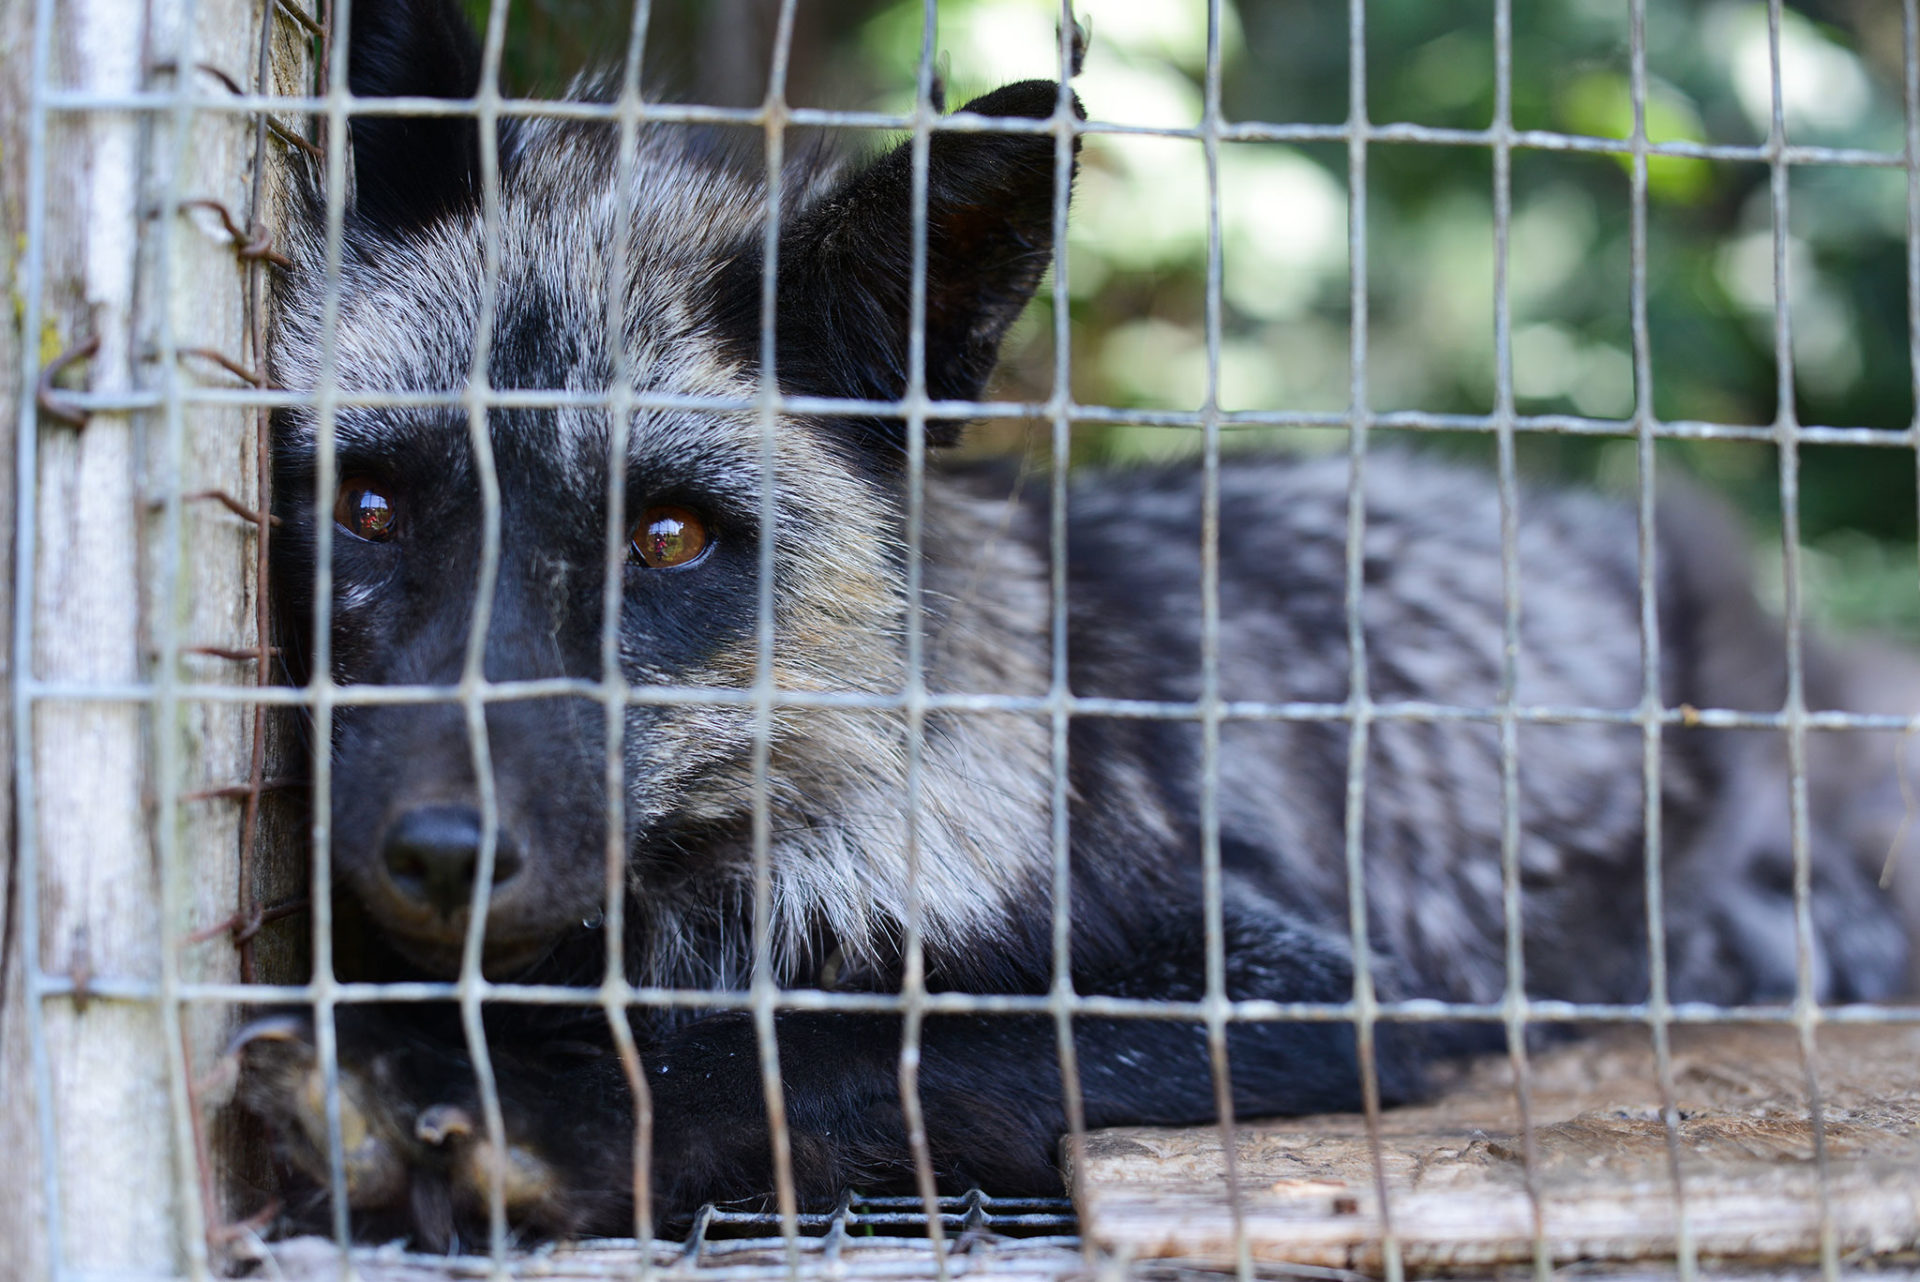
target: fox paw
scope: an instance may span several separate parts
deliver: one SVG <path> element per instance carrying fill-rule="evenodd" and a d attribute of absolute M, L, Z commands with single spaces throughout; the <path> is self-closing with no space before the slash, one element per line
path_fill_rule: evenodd
<path fill-rule="evenodd" d="M 506 1109 L 506 1145 L 498 1146 L 489 1138 L 465 1056 L 398 1040 L 350 1036 L 343 1027 L 336 1073 L 341 1165 L 348 1207 L 359 1217 L 407 1232 L 429 1249 L 446 1249 L 464 1230 L 482 1235 L 497 1183 L 510 1223 L 554 1230 L 564 1225 L 566 1200 L 558 1171 L 516 1129 L 512 1109 Z M 292 1170 L 321 1190 L 331 1187 L 327 1078 L 307 1015 L 283 1014 L 258 1019 L 236 1035 L 229 1052 L 239 1063 L 238 1102 L 272 1127 L 280 1156 Z"/>

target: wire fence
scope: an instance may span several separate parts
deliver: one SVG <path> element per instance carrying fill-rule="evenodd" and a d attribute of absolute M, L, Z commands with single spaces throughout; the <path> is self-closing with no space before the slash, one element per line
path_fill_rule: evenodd
<path fill-rule="evenodd" d="M 1650 141 L 1645 0 L 1629 0 L 1633 133 L 1620 140 L 1513 128 L 1511 0 L 1494 3 L 1494 122 L 1479 131 L 1369 121 L 1366 0 L 1349 2 L 1349 120 L 1339 126 L 1227 120 L 1221 105 L 1223 0 L 1210 0 L 1202 119 L 1178 130 L 1076 119 L 1065 90 L 1049 119 L 942 115 L 936 108 L 937 3 L 926 0 L 914 112 L 836 112 L 788 105 L 785 89 L 797 2 L 781 0 L 766 102 L 749 110 L 649 101 L 639 73 L 651 6 L 638 0 L 618 91 L 605 102 L 507 99 L 498 89 L 509 7 L 490 5 L 476 98 L 354 99 L 347 86 L 353 6 L 280 0 L 250 18 L 247 64 L 208 62 L 192 0 L 105 8 L 175 33 L 176 51 L 123 77 L 60 78 L 56 35 L 90 21 L 77 0 L 40 0 L 33 6 L 16 446 L 11 692 L 16 839 L 10 913 L 28 1056 L 8 1058 L 10 1112 L 32 1112 L 38 1271 L 59 1279 L 111 1274 L 85 1237 L 94 1189 L 70 1126 L 72 1022 L 103 1005 L 145 1013 L 120 1045 L 163 1064 L 164 1110 L 143 1120 L 168 1190 L 145 1191 L 170 1224 L 143 1269 L 156 1276 L 211 1276 L 259 1244 L 274 1207 L 239 1207 L 225 1171 L 236 1146 L 217 1131 L 222 1026 L 274 1004 L 310 1008 L 324 1080 L 332 1246 L 277 1258 L 287 1272 L 374 1269 L 379 1257 L 352 1239 L 335 1012 L 364 1003 L 453 1003 L 459 1010 L 491 1143 L 504 1151 L 508 1134 L 482 1009 L 515 1005 L 601 1009 L 640 1109 L 633 1237 L 651 1242 L 646 1086 L 630 1010 L 742 1011 L 753 1018 L 775 1153 L 772 1211 L 704 1210 L 686 1244 L 584 1246 L 542 1268 L 633 1276 L 938 1276 L 977 1271 L 1055 1277 L 1119 1267 L 1079 1241 L 1065 1204 L 940 1196 L 917 1081 L 925 1022 L 936 1015 L 1045 1016 L 1056 1030 L 1071 1162 L 1087 1145 L 1073 1024 L 1088 1017 L 1187 1021 L 1207 1032 L 1238 1276 L 1262 1273 L 1243 1215 L 1228 1059 L 1229 1026 L 1266 1020 L 1350 1023 L 1357 1037 L 1386 1276 L 1405 1273 L 1381 1151 L 1376 1031 L 1383 1022 L 1493 1021 L 1507 1028 L 1534 1218 L 1531 1263 L 1543 1279 L 1557 1267 L 1540 1205 L 1527 1031 L 1543 1025 L 1613 1023 L 1647 1028 L 1657 1067 L 1682 1279 L 1702 1270 L 1690 1237 L 1670 1032 L 1678 1025 L 1745 1022 L 1790 1027 L 1801 1052 L 1816 1165 L 1829 1162 L 1816 1048 L 1822 1025 L 1920 1023 L 1920 1006 L 1817 1001 L 1807 738 L 1815 732 L 1912 732 L 1912 710 L 1853 713 L 1810 708 L 1803 677 L 1798 450 L 1813 443 L 1885 447 L 1902 467 L 1920 432 L 1797 421 L 1788 279 L 1789 177 L 1796 166 L 1892 167 L 1907 174 L 1907 312 L 1920 400 L 1920 17 L 1904 0 L 1906 145 L 1900 153 L 1789 142 L 1781 79 L 1781 0 L 1769 1 L 1772 129 L 1759 147 Z M 499 127 L 529 118 L 604 121 L 618 132 L 621 181 L 630 183 L 642 130 L 700 123 L 761 131 L 767 211 L 783 207 L 791 129 L 825 127 L 910 134 L 914 206 L 909 390 L 897 403 L 786 395 L 766 371 L 754 396 L 660 395 L 617 342 L 605 392 L 494 388 L 487 375 L 502 268 Z M 1054 142 L 1053 243 L 1064 247 L 1075 140 L 1130 134 L 1189 140 L 1207 166 L 1206 402 L 1194 413 L 1080 404 L 1073 399 L 1068 259 L 1058 252 L 1051 281 L 1055 393 L 1044 402 L 946 402 L 927 395 L 925 313 L 930 145 L 945 132 L 1029 133 Z M 489 681 L 485 648 L 501 566 L 502 499 L 492 415 L 504 410 L 604 412 L 616 460 L 640 414 L 751 415 L 758 425 L 758 600 L 753 680 L 737 689 L 635 685 L 622 671 L 619 605 L 631 507 L 622 468 L 609 468 L 600 669 L 595 676 Z M 318 495 L 336 491 L 339 417 L 361 409 L 434 409 L 464 414 L 485 526 L 475 607 L 457 682 L 415 685 L 337 684 L 332 672 L 334 529 L 317 522 L 311 680 L 277 686 L 266 572 L 275 526 L 267 455 L 271 414 L 302 407 L 314 415 Z M 485 273 L 469 380 L 453 392 L 321 386 L 311 397 L 269 387 L 266 295 L 286 157 L 304 152 L 324 182 L 323 369 L 338 369 L 350 117 L 471 117 L 479 128 Z M 288 781 L 271 750 L 273 717 L 298 710 L 318 745 L 333 741 L 336 710 L 404 704 L 457 706 L 465 720 L 483 834 L 458 978 L 444 982 L 354 983 L 336 977 L 331 757 L 315 753 L 309 781 Z M 1390 1000 L 1377 991 L 1365 868 L 1370 739 L 1383 724 L 1484 724 L 1498 734 L 1506 987 L 1498 1002 Z M 1195 723 L 1203 750 L 1199 817 L 1208 980 L 1198 1000 L 1166 1001 L 1077 993 L 1073 978 L 1069 728 L 1092 717 Z M 1077 695 L 1069 679 L 1068 481 L 1075 428 L 1111 423 L 1187 428 L 1204 440 L 1200 696 L 1171 701 Z M 1503 670 L 1494 702 L 1458 704 L 1373 697 L 1365 624 L 1368 441 L 1382 430 L 1477 432 L 1494 438 L 1501 518 Z M 827 710 L 888 714 L 905 726 L 903 979 L 897 994 L 787 988 L 774 973 L 775 754 L 782 713 Z M 1040 994 L 936 991 L 924 979 L 920 809 L 928 719 L 993 713 L 1042 719 L 1050 762 L 1052 987 Z M 787 416 L 886 415 L 906 423 L 904 684 L 886 692 L 784 688 L 775 677 L 779 435 Z M 626 973 L 625 726 L 635 707 L 727 708 L 751 714 L 752 979 L 744 987 L 680 988 L 637 982 Z M 1774 730 L 1788 743 L 1797 998 L 1734 1007 L 1669 999 L 1662 842 L 1663 746 L 1677 728 Z M 1337 1003 L 1235 999 L 1227 993 L 1220 799 L 1222 728 L 1245 722 L 1329 724 L 1346 739 L 1344 847 L 1354 991 Z M 1340 414 L 1218 408 L 1223 315 L 1220 150 L 1240 142 L 1339 143 L 1346 147 L 1350 406 Z M 1264 702 L 1226 698 L 1221 675 L 1220 483 L 1222 434 L 1256 425 L 1346 430 L 1345 700 Z M 1640 735 L 1650 996 L 1624 1004 L 1547 1000 L 1528 994 L 1522 931 L 1520 730 L 1531 725 L 1626 726 Z M 1029 695 L 929 689 L 923 573 L 927 423 L 956 417 L 1040 420 L 1048 425 L 1050 655 L 1046 689 Z M 1372 148 L 1388 143 L 1485 149 L 1493 161 L 1495 406 L 1490 414 L 1375 413 L 1369 395 L 1368 166 Z M 1778 711 L 1669 706 L 1663 697 L 1656 559 L 1657 441 L 1762 440 L 1778 451 L 1788 687 Z M 1661 156 L 1756 162 L 1770 171 L 1778 399 L 1775 421 L 1762 427 L 1657 418 L 1648 319 L 1648 164 Z M 1632 708 L 1537 705 L 1518 699 L 1521 615 L 1517 438 L 1530 432 L 1623 437 L 1636 445 L 1641 695 Z M 592 986 L 497 982 L 481 966 L 501 823 L 489 738 L 489 706 L 536 699 L 592 700 L 606 724 L 606 973 Z M 1515 152 L 1582 152 L 1622 157 L 1631 168 L 1630 311 L 1636 406 L 1627 420 L 1516 411 L 1510 279 Z M 37 345 L 59 238 L 57 129 L 84 121 L 138 122 L 139 137 L 176 155 L 136 233 L 159 282 L 178 284 L 169 247 L 213 236 L 238 254 L 239 348 L 207 346 L 166 307 L 150 352 L 112 312 L 62 354 Z M 903 1021 L 898 1080 L 919 1197 L 843 1201 L 830 1215 L 802 1206 L 793 1176 L 774 1016 L 791 1010 L 883 1013 Z M 100 965 L 53 933 L 39 894 L 90 841 L 43 836 L 67 764 L 48 727 L 71 711 L 138 714 L 115 733 L 145 755 L 132 802 L 155 873 L 119 872 L 159 891 L 159 947 L 124 965 Z M 145 647 L 138 663 L 67 665 L 48 613 L 76 583 L 45 557 L 47 456 L 106 420 L 139 425 L 125 468 L 157 515 L 123 643 Z M 228 584 L 240 638 L 198 639 L 189 513 L 217 510 L 239 523 Z M 251 150 L 242 210 L 200 196 L 188 143 L 208 120 L 245 129 Z M 308 788 L 305 894 L 264 894 L 273 796 Z M 492 1182 L 485 1255 L 446 1262 L 449 1277 L 525 1266 L 500 1181 Z M 285 961 L 257 966 L 253 942 L 265 924 L 303 920 L 312 978 L 288 983 Z M 241 717 L 244 778 L 214 777 L 197 718 Z M 765 219 L 761 370 L 777 370 L 778 218 Z M 204 471 L 196 442 L 244 421 L 248 434 L 224 472 Z M 1823 1201 L 1817 1268 L 1828 1279 L 1847 1269 L 1846 1245 Z M 105 347 L 142 375 L 66 386 Z M 208 866 L 238 853 L 219 913 L 207 910 Z M 1076 23 L 1061 6 L 1058 78 L 1071 81 Z M 226 807 L 226 847 L 187 816 Z M 618 219 L 614 279 L 628 279 L 634 249 Z M 189 962 L 234 942 L 231 967 Z"/>

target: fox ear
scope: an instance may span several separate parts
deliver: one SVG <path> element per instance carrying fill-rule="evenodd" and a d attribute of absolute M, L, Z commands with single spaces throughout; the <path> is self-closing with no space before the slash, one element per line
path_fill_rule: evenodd
<path fill-rule="evenodd" d="M 912 147 L 900 145 L 787 217 L 779 235 L 775 366 L 780 384 L 790 394 L 896 401 L 907 392 L 913 260 Z M 1052 133 L 935 132 L 929 140 L 925 296 L 925 388 L 935 400 L 976 400 L 993 369 L 1004 334 L 1030 300 L 1052 258 L 1057 144 Z M 719 285 L 721 323 L 728 340 L 749 362 L 759 359 L 762 253 L 757 240 L 729 265 Z M 1053 116 L 1061 94 L 1056 82 L 1028 81 L 1007 86 L 967 104 L 963 111 L 989 117 L 1042 119 Z M 904 439 L 903 423 L 895 419 L 860 424 L 897 450 Z M 959 437 L 959 423 L 928 423 L 929 444 L 950 444 Z M 1070 98 L 1075 114 L 1085 118 L 1077 98 Z"/>
<path fill-rule="evenodd" d="M 479 128 L 473 117 L 355 115 L 349 124 L 354 170 L 354 210 L 376 224 L 398 228 L 415 228 L 474 201 L 479 190 Z M 477 93 L 481 68 L 480 48 L 456 0 L 355 0 L 351 7 L 347 81 L 354 96 L 470 98 Z"/>

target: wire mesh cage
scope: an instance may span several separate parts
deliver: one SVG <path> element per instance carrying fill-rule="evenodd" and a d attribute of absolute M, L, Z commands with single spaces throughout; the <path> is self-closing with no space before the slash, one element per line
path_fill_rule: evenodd
<path fill-rule="evenodd" d="M 1367 2 L 1345 6 L 1346 118 L 1330 123 L 1229 117 L 1222 0 L 1183 0 L 1203 29 L 1197 121 L 1186 127 L 1122 121 L 1072 93 L 1087 34 L 1070 7 L 1037 3 L 1053 44 L 1050 98 L 1030 110 L 944 110 L 939 6 L 921 5 L 911 106 L 869 112 L 795 104 L 796 0 L 769 4 L 768 73 L 750 106 L 657 97 L 643 73 L 654 6 L 624 14 L 611 72 L 569 97 L 519 98 L 501 90 L 510 6 L 488 5 L 469 85 L 399 94 L 355 92 L 355 19 L 378 1 L 48 0 L 0 13 L 11 72 L 0 131 L 15 325 L 10 394 L 10 714 L 0 744 L 12 767 L 0 1123 L 21 1160 L 2 1176 L 19 1276 L 1033 1276 L 1530 1268 L 1910 1270 L 1920 1241 L 1913 1146 L 1915 1007 L 1835 980 L 1816 916 L 1829 776 L 1887 757 L 1899 813 L 1887 878 L 1906 845 L 1908 694 L 1891 674 L 1877 703 L 1830 701 L 1809 674 L 1801 453 L 1847 445 L 1913 476 L 1920 418 L 1898 427 L 1802 422 L 1795 343 L 1795 181 L 1805 172 L 1877 170 L 1903 177 L 1909 381 L 1920 388 L 1920 11 L 1902 0 L 1903 136 L 1896 147 L 1814 145 L 1789 128 L 1790 8 L 1764 6 L 1765 138 L 1753 144 L 1665 140 L 1647 0 L 1625 5 L 1626 121 L 1620 135 L 1517 127 L 1511 0 L 1493 0 L 1488 127 L 1373 121 Z M 518 307 L 516 256 L 544 234 L 502 172 L 533 129 L 597 126 L 621 197 L 684 171 L 652 170 L 647 138 L 699 128 L 751 143 L 738 244 L 690 275 L 622 216 L 591 269 L 699 294 L 738 260 L 750 266 L 741 351 L 713 377 L 660 377 L 700 363 L 629 337 L 631 297 L 610 286 L 563 305 L 606 345 L 604 378 L 585 387 L 549 370 L 502 378 L 498 350 L 556 320 Z M 1079 396 L 1068 194 L 1083 147 L 1169 139 L 1200 158 L 1191 195 L 1202 251 L 1197 409 L 1099 404 Z M 1168 429 L 1198 440 L 1190 698 L 1087 689 L 1073 672 L 1075 476 L 1088 428 Z M 1194 873 L 1198 964 L 1190 991 L 1090 989 L 1075 969 L 1076 805 L 1089 723 L 1181 728 L 1198 763 L 1190 830 L 1176 840 Z M 1783 685 L 1775 701 L 1677 702 L 1663 683 L 1663 442 L 1758 442 L 1777 457 Z M 1484 153 L 1490 167 L 1491 407 L 1485 413 L 1381 408 L 1369 176 L 1395 145 Z M 1496 586 L 1484 639 L 1499 656 L 1486 697 L 1383 681 L 1367 601 L 1381 555 L 1368 540 L 1381 434 L 1465 434 L 1489 444 Z M 1233 149 L 1258 145 L 1329 148 L 1344 169 L 1345 347 L 1329 409 L 1228 408 Z M 1764 168 L 1775 400 L 1770 423 L 1663 414 L 1655 396 L 1653 190 L 1677 161 Z M 1497 988 L 1410 996 L 1382 961 L 1373 807 L 1382 745 L 1434 726 L 1489 746 L 1488 931 Z M 1515 331 L 1515 164 L 1540 155 L 1602 158 L 1625 169 L 1630 400 L 1615 413 L 1523 410 L 1530 375 Z M 1690 733 L 1764 736 L 1781 747 L 1778 795 L 1733 804 L 1772 828 L 1784 996 L 1675 999 L 1670 981 L 1671 744 Z M 440 752 L 470 785 L 473 827 L 445 916 L 459 937 L 427 964 L 366 972 L 351 932 L 358 871 L 343 872 L 338 747 L 382 709 L 442 715 Z M 1606 704 L 1528 697 L 1525 441 L 1606 439 L 1630 451 L 1631 698 Z M 1336 809 L 1340 990 L 1247 993 L 1231 982 L 1236 757 L 1246 727 L 1320 734 Z M 1630 744 L 1608 803 L 1633 832 L 1636 884 L 1619 891 L 1644 948 L 1644 996 L 1539 995 L 1526 910 L 1528 758 L 1561 726 Z M 1236 433 L 1338 432 L 1325 631 L 1339 693 L 1247 698 L 1229 672 L 1237 592 L 1222 542 L 1232 543 Z M 813 168 L 798 130 L 903 137 L 899 392 L 782 382 L 813 356 L 781 319 L 782 272 L 819 267 L 789 238 L 839 170 Z M 397 505 L 355 453 L 375 415 L 434 417 L 478 531 L 469 563 L 477 587 L 436 662 L 366 675 L 339 666 L 377 643 L 345 628 L 336 580 L 347 539 L 379 542 Z M 954 139 L 1028 140 L 1045 156 L 1043 328 L 1023 360 L 1025 400 L 949 394 L 942 327 L 941 149 Z M 448 385 L 368 354 L 353 200 L 405 203 L 354 171 L 355 130 L 473 128 L 471 216 L 439 275 L 472 304 Z M 927 568 L 947 527 L 933 455 L 960 421 L 1038 425 L 1034 666 L 941 668 L 939 619 L 954 583 Z M 669 771 L 636 732 L 677 715 L 730 738 L 740 931 L 700 967 L 635 967 L 632 934 L 662 929 L 635 885 L 636 769 Z M 496 765 L 526 730 L 505 710 L 562 703 L 597 746 L 566 765 L 594 782 L 600 810 L 581 843 L 597 880 L 589 912 L 574 914 L 594 962 L 558 978 L 495 965 L 491 901 L 536 853 L 517 840 Z M 874 650 L 790 650 L 792 531 L 821 535 L 780 485 L 820 463 L 791 445 L 795 422 L 884 422 L 899 433 L 898 511 L 852 535 L 897 558 L 896 611 L 859 616 L 859 583 L 840 582 L 834 607 L 867 620 Z M 963 1017 L 1040 1031 L 1073 1198 L 953 1188 L 921 1084 L 943 1052 L 927 1030 Z M 716 468 L 732 477 L 748 588 L 707 621 L 735 628 L 734 665 L 679 680 L 624 635 L 629 557 L 693 564 L 709 531 L 622 459 L 689 423 L 729 425 Z M 795 919 L 780 862 L 804 819 L 786 752 L 809 717 L 861 730 L 843 742 L 888 758 L 887 812 L 860 816 L 896 852 L 897 887 L 865 864 L 821 876 L 850 897 L 896 894 L 895 973 L 862 983 L 851 930 Z M 751 1065 L 728 1081 L 765 1118 L 769 1183 L 751 1203 L 703 1202 L 686 1223 L 656 1219 L 661 1069 L 645 1021 L 723 1012 L 747 1031 Z M 524 1231 L 549 1169 L 509 1142 L 534 1107 L 508 1087 L 528 1039 L 597 1019 L 622 1130 L 625 1237 Z M 370 1222 L 365 1143 L 399 1078 L 354 1062 L 341 1030 L 368 1011 L 447 1019 L 474 1083 L 462 1107 L 421 1108 L 402 1121 L 479 1237 Z M 843 1188 L 822 1206 L 796 1174 L 814 1069 L 781 1030 L 792 1017 L 883 1020 L 902 1159 L 886 1193 Z M 949 983 L 928 955 L 977 890 L 947 873 L 935 844 L 1013 794 L 1037 855 L 1025 894 L 1041 905 L 1036 983 Z M 1344 1118 L 1251 1122 L 1232 1069 L 1244 1029 L 1350 1029 L 1358 1107 Z M 1156 1120 L 1087 1104 L 1119 1051 L 1088 1050 L 1087 1029 L 1192 1030 L 1208 1088 L 1198 1130 L 1111 1129 Z M 503 431 L 592 419 L 590 545 L 573 560 L 511 543 L 525 462 Z M 490 642 L 533 565 L 583 576 L 589 658 L 502 674 Z M 271 1200 L 277 1174 L 259 1128 L 231 1103 L 248 1055 L 291 1044 L 317 1187 Z M 1469 1026 L 1497 1033 L 1486 1062 L 1430 1103 L 1394 1109 L 1392 1040 Z M 1017 726 L 987 735 L 977 793 L 939 793 L 951 727 Z M 276 439 L 310 451 L 308 524 L 274 490 Z M 300 542 L 299 582 L 267 588 L 276 540 Z M 432 296 L 383 332 L 391 350 L 436 321 Z M 1496 1165 L 1503 1175 L 1441 1191 L 1429 1173 Z M 1735 1134 L 1727 1116 L 1767 1117 L 1779 1129 Z M 1571 1050 L 1553 1040 L 1570 1027 L 1608 1026 Z M 275 614 L 275 596 L 312 600 L 313 616 Z"/>

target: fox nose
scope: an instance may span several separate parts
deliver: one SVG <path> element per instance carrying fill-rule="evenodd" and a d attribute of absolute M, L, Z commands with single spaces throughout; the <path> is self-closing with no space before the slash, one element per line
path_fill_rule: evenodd
<path fill-rule="evenodd" d="M 476 810 L 459 806 L 433 806 L 414 809 L 401 816 L 388 830 L 381 854 L 394 888 L 405 898 L 431 907 L 447 918 L 470 904 L 483 838 L 482 818 Z M 522 860 L 502 832 L 496 840 L 492 882 L 496 888 L 516 876 Z"/>

